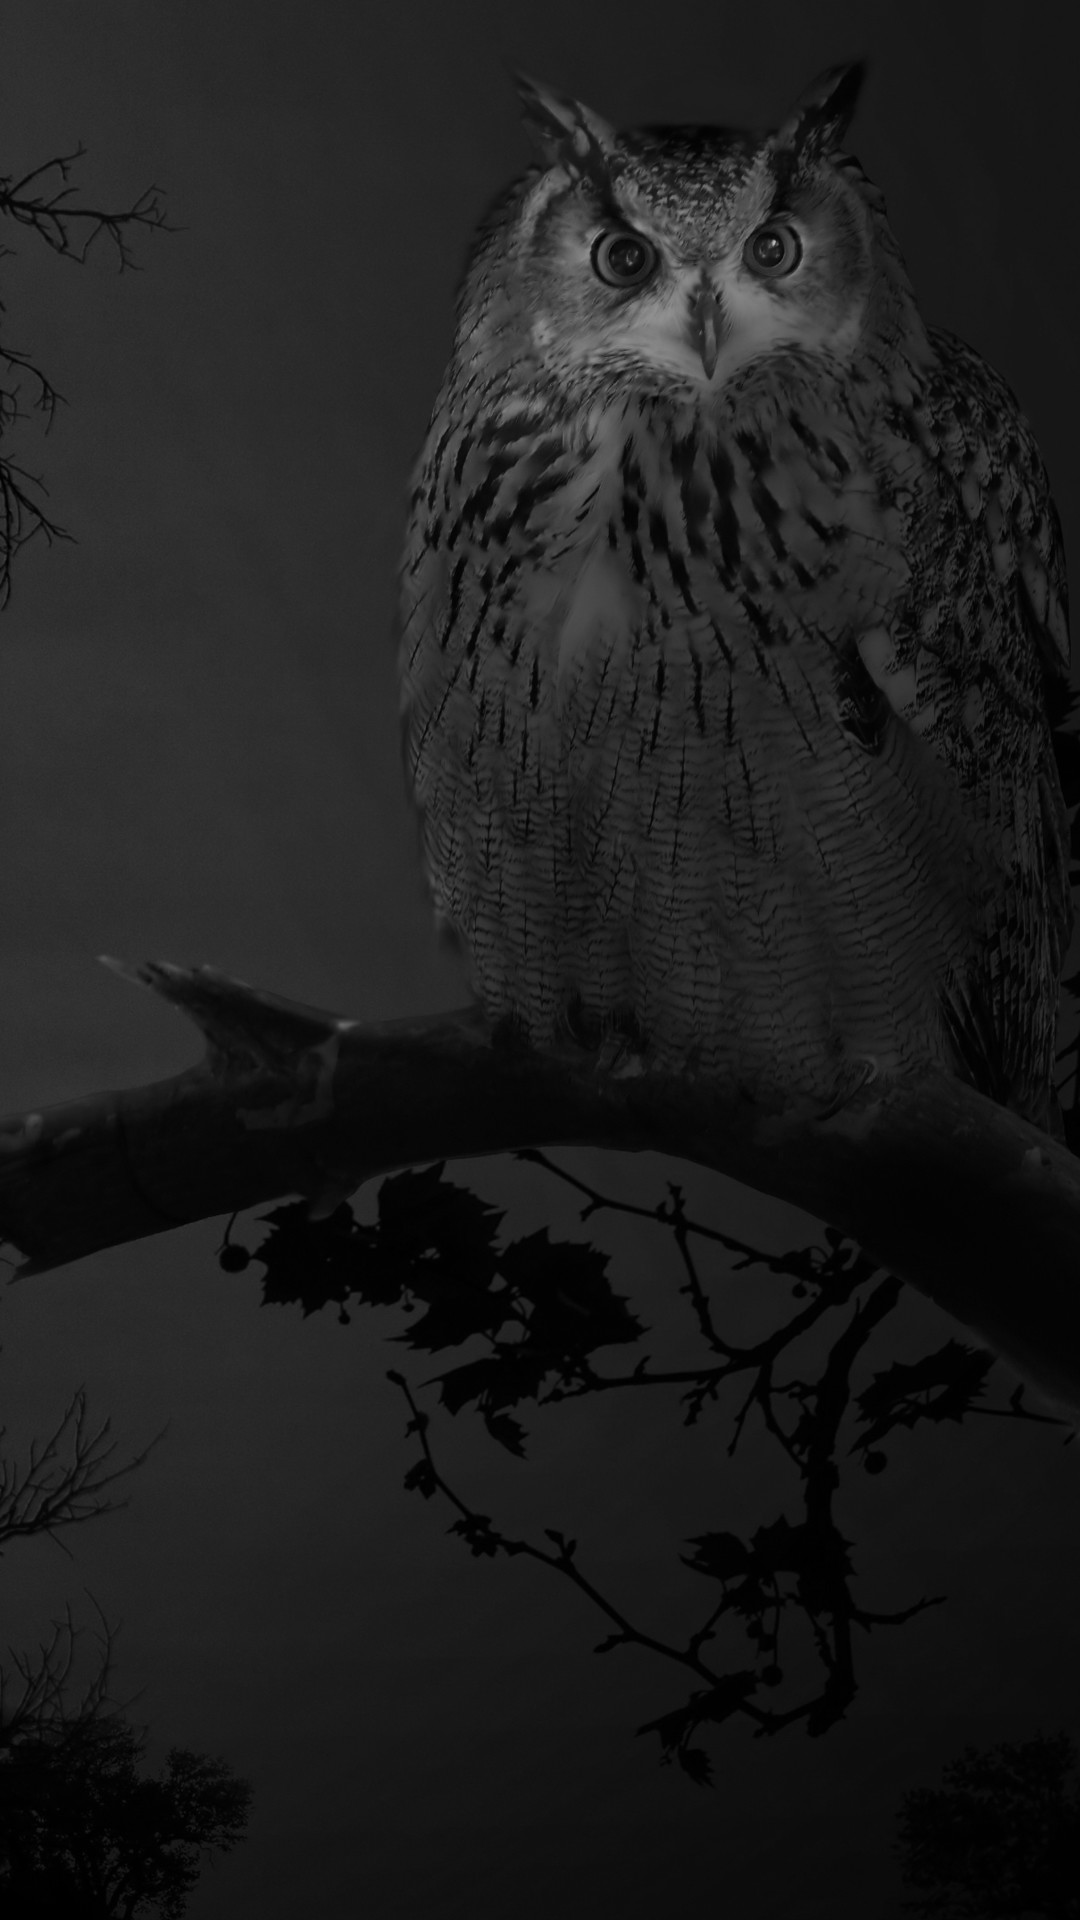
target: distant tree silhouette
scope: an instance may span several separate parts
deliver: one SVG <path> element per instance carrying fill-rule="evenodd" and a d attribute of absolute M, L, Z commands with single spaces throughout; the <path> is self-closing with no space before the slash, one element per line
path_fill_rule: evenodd
<path fill-rule="evenodd" d="M 110 1696 L 115 1632 L 100 1613 L 97 1653 L 87 1674 L 80 1672 L 80 1641 L 86 1639 L 68 1611 L 33 1652 L 12 1651 L 0 1668 L 0 1912 L 5 1920 L 82 1920 L 82 1916 L 127 1920 L 147 1910 L 172 1920 L 183 1913 L 206 1851 L 235 1845 L 246 1822 L 250 1790 L 223 1762 L 177 1748 L 169 1754 L 164 1775 L 146 1780 L 137 1770 L 146 1739 L 126 1722 Z M 17 1541 L 44 1534 L 57 1540 L 65 1530 L 117 1509 L 116 1484 L 146 1460 L 150 1447 L 119 1463 L 108 1423 L 90 1421 L 84 1389 L 77 1390 L 54 1429 L 20 1453 L 0 1454 L 0 1551 Z"/>
<path fill-rule="evenodd" d="M 160 1777 L 146 1777 L 138 1770 L 146 1740 L 120 1717 L 90 1715 L 44 1737 L 25 1736 L 0 1754 L 0 1905 L 6 1920 L 77 1920 L 129 1920 L 151 1911 L 166 1920 L 180 1920 L 208 1852 L 230 1849 L 244 1835 L 251 1790 L 224 1762 L 174 1748 Z"/>
<path fill-rule="evenodd" d="M 1066 1795 L 1065 1782 L 1077 1765 L 1076 1747 L 1065 1731 L 1016 1743 L 1003 1743 L 981 1752 L 970 1746 L 943 1770 L 944 1787 L 915 1789 L 904 1795 L 899 1816 L 898 1850 L 905 1887 L 915 1890 L 915 1897 L 903 1903 L 908 1911 L 946 1920 L 1080 1920 L 1080 1798 Z"/>

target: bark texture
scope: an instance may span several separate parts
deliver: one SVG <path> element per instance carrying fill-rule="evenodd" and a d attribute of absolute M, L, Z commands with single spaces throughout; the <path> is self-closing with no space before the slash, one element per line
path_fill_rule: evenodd
<path fill-rule="evenodd" d="M 608 1068 L 572 1044 L 541 1056 L 494 1036 L 475 1010 L 371 1026 L 262 993 L 212 971 L 150 964 L 123 972 L 182 1007 L 202 1028 L 207 1050 L 199 1065 L 169 1080 L 74 1101 L 0 1122 L 0 1233 L 23 1257 L 22 1273 L 39 1273 L 110 1246 L 293 1194 L 307 1195 L 321 1212 L 372 1176 L 415 1163 L 568 1143 L 663 1153 L 696 1162 L 800 1207 L 858 1240 L 883 1266 L 927 1295 L 1012 1363 L 1048 1398 L 1080 1419 L 1080 1160 L 1046 1135 L 946 1074 L 864 1088 L 838 1111 L 769 1109 L 703 1081 Z"/>

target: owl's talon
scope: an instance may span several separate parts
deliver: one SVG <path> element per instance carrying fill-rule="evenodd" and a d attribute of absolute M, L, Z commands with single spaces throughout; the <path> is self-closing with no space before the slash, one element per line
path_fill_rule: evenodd
<path fill-rule="evenodd" d="M 876 1056 L 863 1055 L 853 1057 L 849 1063 L 851 1074 L 846 1084 L 842 1085 L 832 1099 L 817 1112 L 816 1117 L 819 1122 L 826 1120 L 853 1102 L 863 1090 L 884 1077 Z"/>
<path fill-rule="evenodd" d="M 633 1039 L 622 1033 L 612 1032 L 603 1041 L 596 1057 L 596 1071 L 608 1077 L 624 1079 L 640 1076 L 647 1070 L 642 1051 Z"/>

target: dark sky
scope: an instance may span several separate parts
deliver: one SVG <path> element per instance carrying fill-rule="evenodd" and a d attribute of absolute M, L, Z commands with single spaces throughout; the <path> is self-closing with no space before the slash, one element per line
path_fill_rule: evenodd
<path fill-rule="evenodd" d="M 584 98 L 613 120 L 772 122 L 821 66 L 865 53 L 871 73 L 851 144 L 883 188 L 926 313 L 972 340 L 1017 388 L 1042 440 L 1067 531 L 1080 527 L 1076 474 L 1074 73 L 1056 8 L 917 5 L 502 4 L 377 5 L 42 0 L 4 9 L 0 171 L 15 172 L 84 141 L 86 195 L 119 201 L 158 181 L 181 231 L 140 244 L 141 273 L 117 276 L 104 247 L 83 273 L 26 242 L 3 264 L 6 338 L 37 356 L 67 400 L 47 442 L 29 432 L 12 454 L 47 475 L 53 514 L 79 541 L 24 555 L 0 639 L 0 818 L 4 980 L 0 1048 L 7 1110 L 178 1072 L 195 1057 L 194 1035 L 166 1009 L 93 964 L 98 952 L 210 963 L 276 991 L 374 1020 L 461 1003 L 463 980 L 433 943 L 400 773 L 391 625 L 405 483 L 447 352 L 453 289 L 470 228 L 486 200 L 528 158 L 506 70 L 521 66 Z M 840 1510 L 872 1607 L 945 1591 L 949 1604 L 859 1645 L 862 1690 L 845 1723 L 822 1740 L 755 1741 L 738 1721 L 713 1741 L 717 1792 L 695 1791 L 632 1729 L 685 1697 L 678 1674 L 637 1651 L 592 1657 L 603 1626 L 577 1594 L 533 1565 L 472 1559 L 446 1532 L 451 1514 L 401 1491 L 414 1452 L 386 1368 L 404 1361 L 395 1318 L 259 1310 L 257 1280 L 218 1273 L 212 1222 L 8 1287 L 0 1320 L 2 1413 L 14 1439 L 46 1428 L 79 1382 L 130 1448 L 169 1426 L 122 1513 L 69 1537 L 71 1560 L 42 1541 L 8 1554 L 0 1571 L 0 1642 L 31 1643 L 66 1600 L 121 1622 L 119 1683 L 154 1740 L 223 1754 L 257 1789 L 250 1841 L 203 1876 L 192 1920 L 449 1916 L 648 1915 L 703 1899 L 747 1920 L 860 1920 L 899 1913 L 889 1850 L 896 1800 L 963 1747 L 1080 1723 L 1077 1521 L 1080 1457 L 1048 1429 L 983 1419 L 897 1444 L 880 1479 L 853 1473 Z M 460 1417 L 442 1453 L 474 1504 L 513 1531 L 559 1525 L 578 1535 L 593 1578 L 656 1632 L 677 1632 L 701 1590 L 677 1560 L 689 1535 L 770 1521 L 788 1493 L 759 1434 L 730 1465 L 722 1413 L 685 1434 L 674 1405 L 609 1397 L 544 1415 L 525 1466 L 500 1455 Z M 699 1216 L 781 1247 L 812 1237 L 811 1222 L 693 1170 L 685 1180 Z M 647 1319 L 671 1318 L 680 1274 L 662 1234 L 612 1228 L 617 1280 Z M 494 1162 L 467 1170 L 521 1231 L 575 1231 L 572 1209 L 538 1171 Z M 669 1167 L 589 1153 L 573 1164 L 623 1196 L 660 1198 Z M 937 1347 L 955 1328 L 912 1295 L 879 1362 Z"/>

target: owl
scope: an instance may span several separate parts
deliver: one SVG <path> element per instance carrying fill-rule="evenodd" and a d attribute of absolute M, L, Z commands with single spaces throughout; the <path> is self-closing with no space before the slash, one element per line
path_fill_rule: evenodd
<path fill-rule="evenodd" d="M 461 286 L 454 350 L 414 480 L 402 585 L 400 651 L 404 752 L 437 916 L 463 944 L 486 1015 L 535 1049 L 575 1041 L 611 1071 L 707 1077 L 772 1110 L 799 1103 L 830 1113 L 861 1085 L 944 1068 L 1042 1126 L 1055 1126 L 1052 1068 L 1060 971 L 1070 925 L 1066 817 L 1051 743 L 1050 708 L 1069 667 L 1061 536 L 1039 451 L 1008 387 L 971 348 L 923 322 L 879 192 L 841 145 L 862 83 L 860 67 L 827 72 L 767 135 L 707 126 L 614 128 L 580 102 L 522 80 L 526 120 L 542 156 L 483 219 Z"/>

